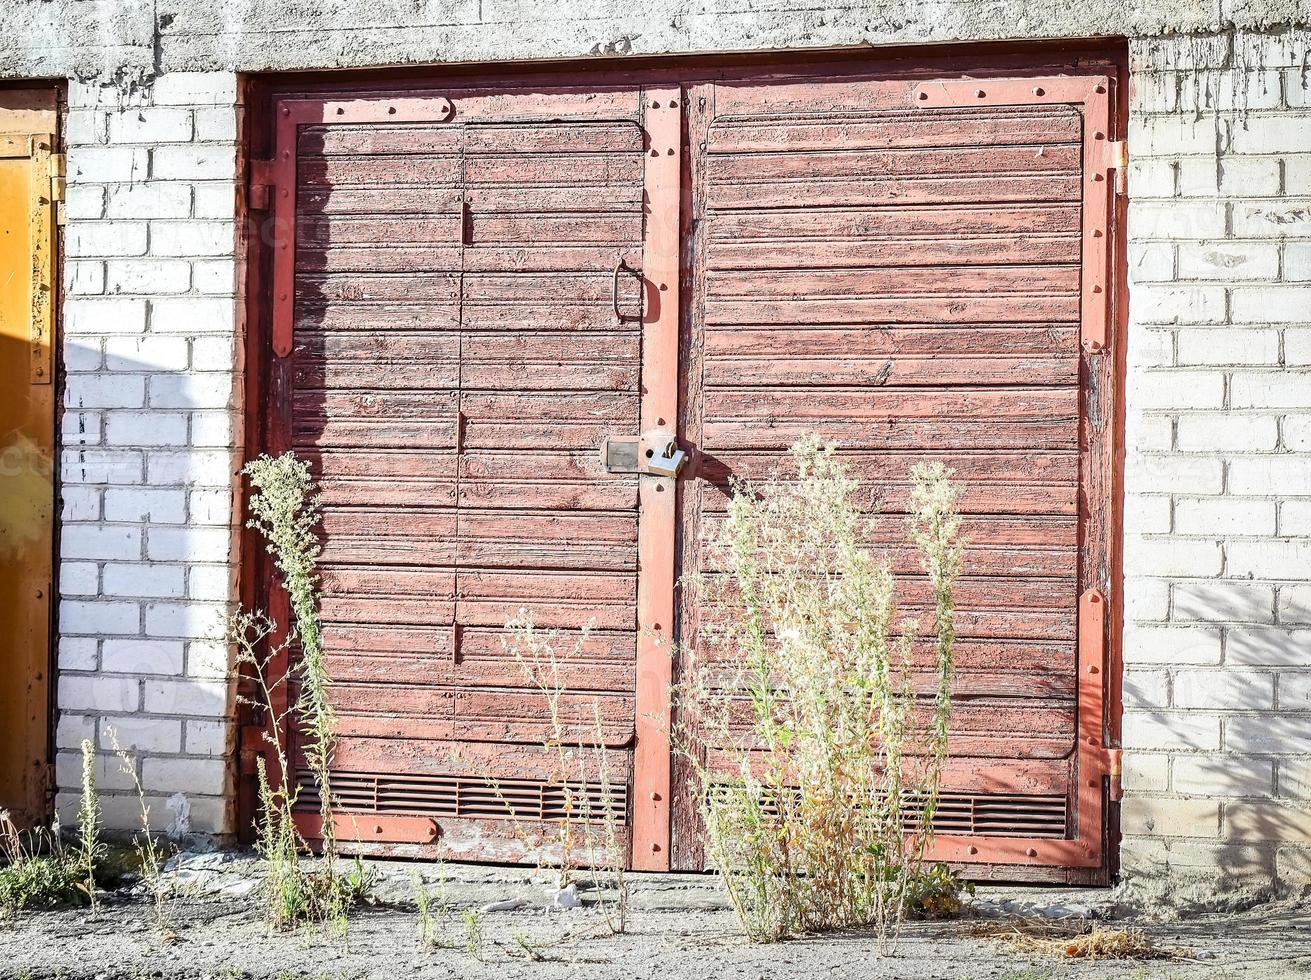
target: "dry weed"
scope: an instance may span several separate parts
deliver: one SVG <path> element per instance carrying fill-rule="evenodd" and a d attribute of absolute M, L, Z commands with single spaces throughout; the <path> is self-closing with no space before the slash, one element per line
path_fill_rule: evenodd
<path fill-rule="evenodd" d="M 979 925 L 969 930 L 972 936 L 996 941 L 1013 953 L 1098 960 L 1175 960 L 1192 958 L 1192 950 L 1159 942 L 1140 929 L 1081 922 L 1076 923 L 1026 919 L 994 922 Z"/>

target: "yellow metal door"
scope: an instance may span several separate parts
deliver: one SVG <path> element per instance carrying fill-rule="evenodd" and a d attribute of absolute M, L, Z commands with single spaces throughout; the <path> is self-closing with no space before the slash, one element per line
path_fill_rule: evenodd
<path fill-rule="evenodd" d="M 22 824 L 45 820 L 48 815 L 47 777 L 50 735 L 51 624 L 50 619 L 54 529 L 55 397 L 53 347 L 55 292 L 55 200 L 62 192 L 61 158 L 55 155 L 56 107 L 53 91 L 0 90 L 0 808 L 9 809 Z"/>

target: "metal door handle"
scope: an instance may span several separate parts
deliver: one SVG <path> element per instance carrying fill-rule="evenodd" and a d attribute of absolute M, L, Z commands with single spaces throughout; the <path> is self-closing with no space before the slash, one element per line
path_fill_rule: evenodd
<path fill-rule="evenodd" d="M 615 265 L 612 277 L 612 307 L 615 317 L 620 323 L 641 320 L 641 314 L 634 316 L 623 314 L 619 307 L 619 279 L 621 270 L 632 274 L 641 283 L 641 272 L 627 265 L 626 258 L 621 255 Z"/>

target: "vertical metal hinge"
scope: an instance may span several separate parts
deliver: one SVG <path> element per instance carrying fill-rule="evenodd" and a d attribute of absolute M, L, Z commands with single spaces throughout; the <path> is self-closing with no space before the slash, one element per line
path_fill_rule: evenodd
<path fill-rule="evenodd" d="M 1127 194 L 1128 159 L 1127 141 L 1122 140 L 1109 142 L 1107 149 L 1108 153 L 1107 169 L 1115 172 L 1114 182 L 1113 186 L 1116 194 L 1121 195 Z"/>
<path fill-rule="evenodd" d="M 250 160 L 247 190 L 247 205 L 250 210 L 259 211 L 265 211 L 270 208 L 272 199 L 271 191 L 273 182 L 272 175 L 272 160 Z"/>
<path fill-rule="evenodd" d="M 66 215 L 64 205 L 66 197 L 66 155 L 62 153 L 52 153 L 49 158 L 50 182 L 50 199 L 54 209 L 56 225 L 61 226 L 66 224 Z"/>

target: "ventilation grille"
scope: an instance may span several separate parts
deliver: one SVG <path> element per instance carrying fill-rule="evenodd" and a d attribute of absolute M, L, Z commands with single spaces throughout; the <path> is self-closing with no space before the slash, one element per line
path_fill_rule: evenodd
<path fill-rule="evenodd" d="M 1034 838 L 1062 838 L 1066 837 L 1067 801 L 1063 795 L 977 794 L 943 792 L 939 796 L 932 822 L 934 833 L 948 835 L 977 835 Z M 904 804 L 908 812 L 906 823 L 911 829 L 921 826 L 924 801 L 923 796 L 907 795 Z M 718 791 L 727 792 L 727 786 L 720 786 Z M 772 812 L 775 808 L 771 806 L 765 808 Z"/>
<path fill-rule="evenodd" d="M 332 773 L 332 789 L 340 812 L 390 814 L 409 814 L 437 817 L 558 821 L 567 817 L 578 822 L 601 823 L 610 818 L 621 825 L 627 822 L 627 789 L 624 785 L 607 787 L 573 782 L 564 783 L 525 779 L 492 779 L 457 776 L 422 776 L 336 772 Z M 320 805 L 317 790 L 303 775 L 296 809 L 316 812 Z"/>

